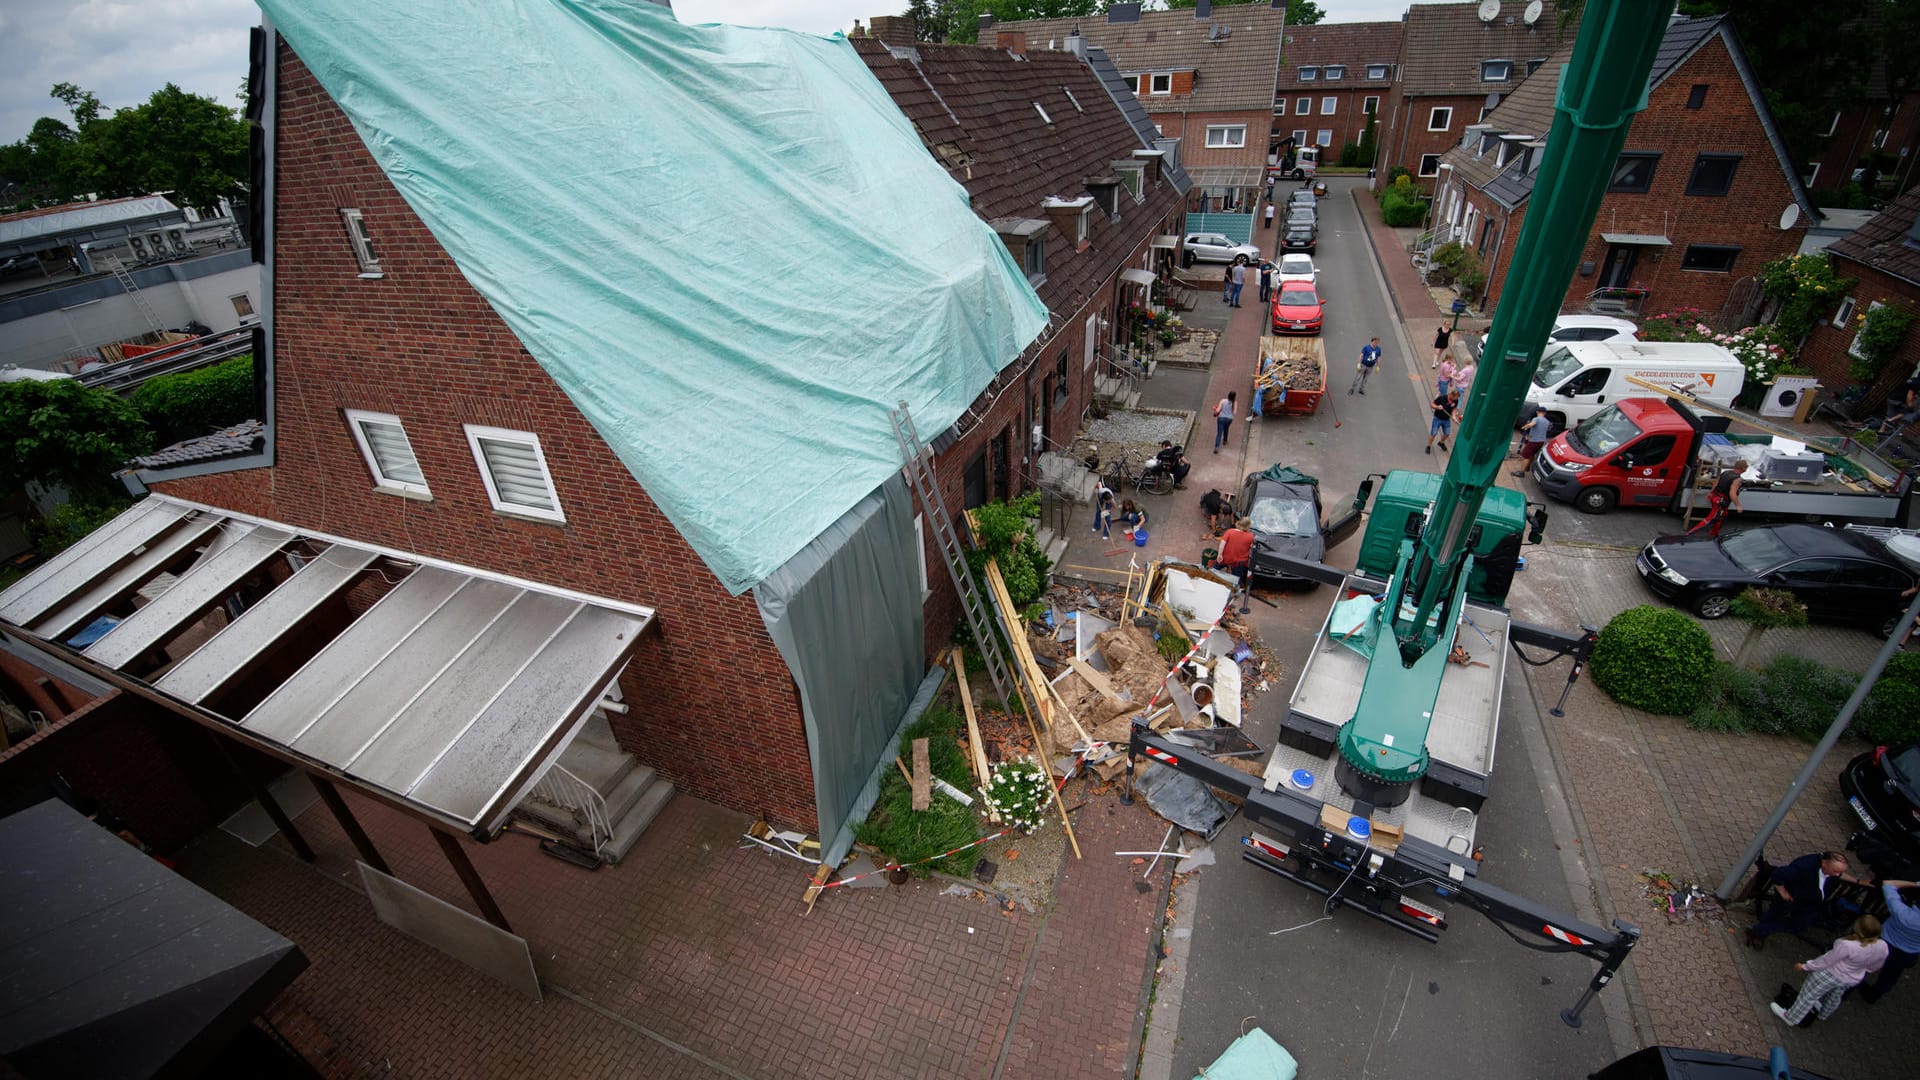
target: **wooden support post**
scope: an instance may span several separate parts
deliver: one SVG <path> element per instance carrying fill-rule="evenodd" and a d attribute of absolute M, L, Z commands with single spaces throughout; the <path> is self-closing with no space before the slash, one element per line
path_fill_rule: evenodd
<path fill-rule="evenodd" d="M 232 754 L 223 737 L 209 730 L 208 735 L 222 758 L 247 787 L 252 796 L 260 805 L 300 858 L 308 862 L 317 861 L 314 852 L 272 795 L 267 786 L 241 767 Z"/>
<path fill-rule="evenodd" d="M 393 877 L 392 872 L 379 853 L 338 790 L 331 780 L 317 773 L 307 773 L 309 778 L 321 799 L 333 814 L 337 822 L 353 843 L 363 862 L 382 873 Z"/>
<path fill-rule="evenodd" d="M 912 771 L 908 778 L 911 791 L 911 809 L 918 811 L 927 810 L 930 806 L 931 783 L 932 779 L 928 739 L 918 738 L 911 741 Z"/>
<path fill-rule="evenodd" d="M 990 773 L 976 714 L 971 699 L 965 666 L 963 649 L 955 648 L 952 655 L 959 695 L 963 705 L 969 741 L 969 760 L 979 784 L 983 787 L 990 781 Z"/>
<path fill-rule="evenodd" d="M 459 838 L 429 825 L 430 831 L 457 875 L 467 888 L 481 915 L 494 925 L 510 934 L 514 932 L 476 869 L 470 861 Z"/>

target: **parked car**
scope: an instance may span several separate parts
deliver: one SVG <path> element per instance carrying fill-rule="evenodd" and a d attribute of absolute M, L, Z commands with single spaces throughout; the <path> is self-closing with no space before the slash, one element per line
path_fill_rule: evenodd
<path fill-rule="evenodd" d="M 1897 747 L 1880 746 L 1852 758 L 1840 774 L 1839 785 L 1864 834 L 1887 847 L 1908 863 L 1920 863 L 1920 742 Z M 1863 850 L 1857 842 L 1852 847 Z"/>
<path fill-rule="evenodd" d="M 1275 556 L 1284 556 L 1317 562 L 1324 560 L 1325 541 L 1321 499 L 1317 481 L 1289 468 L 1277 466 L 1246 476 L 1239 506 L 1250 521 L 1255 540 L 1250 568 L 1255 578 L 1291 582 L 1304 581 L 1282 568 Z"/>
<path fill-rule="evenodd" d="M 1829 1080 L 1824 1074 L 1815 1073 L 1789 1064 L 1782 1049 L 1774 1049 L 1782 1067 L 1776 1071 L 1773 1061 L 1715 1051 L 1665 1046 L 1649 1046 L 1628 1054 L 1597 1072 L 1588 1074 L 1588 1080 Z"/>
<path fill-rule="evenodd" d="M 1182 266 L 1191 266 L 1197 261 L 1205 262 L 1230 263 L 1237 257 L 1245 257 L 1250 265 L 1257 265 L 1263 256 L 1260 248 L 1256 245 L 1237 242 L 1224 235 L 1215 233 L 1196 233 L 1186 235 Z"/>
<path fill-rule="evenodd" d="M 1284 254 L 1274 268 L 1274 280 L 1281 285 L 1296 281 L 1311 284 L 1316 283 L 1318 272 L 1311 256 L 1303 254 Z"/>
<path fill-rule="evenodd" d="M 1271 326 L 1274 334 L 1320 334 L 1323 328 L 1323 304 L 1312 282 L 1284 282 L 1274 297 L 1271 310 Z"/>
<path fill-rule="evenodd" d="M 1311 215 L 1296 216 L 1291 213 L 1282 231 L 1281 251 L 1302 251 L 1310 255 L 1317 250 L 1317 223 Z"/>
<path fill-rule="evenodd" d="M 1600 342 L 1637 340 L 1638 326 L 1630 321 L 1608 316 L 1586 315 L 1562 315 L 1555 319 L 1549 339 L 1556 342 L 1579 341 Z"/>
<path fill-rule="evenodd" d="M 1747 586 L 1791 591 L 1805 606 L 1811 619 L 1851 623 L 1872 629 L 1888 637 L 1907 606 L 1900 593 L 1914 585 L 1914 575 L 1873 536 L 1855 531 L 1795 523 L 1751 527 L 1720 537 L 1667 535 L 1654 540 L 1636 557 L 1636 568 L 1651 592 L 1708 620 L 1728 615 L 1733 597 Z"/>
<path fill-rule="evenodd" d="M 1284 209 L 1289 212 L 1296 207 L 1301 207 L 1317 210 L 1317 198 L 1311 188 L 1303 188 L 1294 191 L 1288 195 Z"/>

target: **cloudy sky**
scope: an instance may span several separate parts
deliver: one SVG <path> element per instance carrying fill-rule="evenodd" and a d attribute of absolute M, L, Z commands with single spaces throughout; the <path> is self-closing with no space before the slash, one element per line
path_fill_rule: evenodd
<path fill-rule="evenodd" d="M 0 0 L 0 144 L 23 138 L 37 118 L 50 115 L 68 119 L 64 106 L 47 94 L 54 83 L 70 82 L 95 93 L 109 108 L 138 104 L 169 81 L 237 107 L 237 91 L 246 77 L 248 29 L 260 20 L 253 0 Z M 775 26 L 825 34 L 850 27 L 853 21 L 904 9 L 905 0 L 675 0 L 674 7 L 682 21 Z M 1396 19 L 1404 10 L 1407 0 L 1319 0 L 1332 22 Z"/>

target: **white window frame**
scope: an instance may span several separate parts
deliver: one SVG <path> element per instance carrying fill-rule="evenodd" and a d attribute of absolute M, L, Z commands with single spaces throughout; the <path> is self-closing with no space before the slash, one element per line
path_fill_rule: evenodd
<path fill-rule="evenodd" d="M 1295 115 L 1311 115 L 1312 109 L 1312 97 L 1298 97 L 1295 101 Z"/>
<path fill-rule="evenodd" d="M 1377 118 L 1377 115 L 1380 103 L 1380 96 L 1376 95 L 1370 95 L 1363 98 L 1362 112 L 1364 116 L 1370 114 Z"/>
<path fill-rule="evenodd" d="M 1869 301 L 1865 316 L 1860 322 L 1859 328 L 1854 334 L 1847 347 L 1847 352 L 1850 357 L 1863 361 L 1868 358 L 1859 350 L 1861 335 L 1870 323 L 1873 316 L 1873 312 L 1885 306 L 1881 301 Z M 1854 303 L 1853 298 L 1849 297 L 1847 302 Z"/>
<path fill-rule="evenodd" d="M 1504 83 L 1511 81 L 1513 69 L 1513 61 L 1503 59 L 1481 60 L 1481 82 Z M 1498 70 L 1498 76 L 1492 73 Z"/>
<path fill-rule="evenodd" d="M 1084 325 L 1083 348 L 1083 370 L 1092 368 L 1097 356 L 1099 341 L 1101 316 L 1097 312 L 1088 316 Z"/>
<path fill-rule="evenodd" d="M 1090 203 L 1077 214 L 1076 225 L 1076 234 L 1075 238 L 1076 248 L 1090 241 L 1092 215 L 1097 206 L 1097 203 Z"/>
<path fill-rule="evenodd" d="M 1287 115 L 1287 104 L 1288 100 L 1286 96 L 1281 96 L 1276 98 L 1274 111 L 1274 115 L 1283 117 Z"/>
<path fill-rule="evenodd" d="M 1320 115 L 1333 115 L 1336 113 L 1338 100 L 1337 96 L 1325 96 L 1321 98 L 1320 111 Z"/>
<path fill-rule="evenodd" d="M 1853 317 L 1857 310 L 1857 300 L 1850 295 L 1843 299 L 1831 321 L 1831 325 L 1837 328 L 1847 328 L 1851 323 Z"/>
<path fill-rule="evenodd" d="M 350 245 L 363 278 L 379 278 L 384 276 L 381 264 L 360 210 L 356 208 L 341 208 L 340 212 L 348 237 Z"/>
<path fill-rule="evenodd" d="M 1230 124 L 1228 125 L 1207 125 L 1205 133 L 1205 147 L 1210 148 L 1245 148 L 1247 127 L 1243 124 Z"/>
<path fill-rule="evenodd" d="M 566 519 L 538 436 L 534 433 L 480 425 L 466 424 L 463 428 L 493 509 L 504 514 L 565 524 Z M 535 460 L 554 505 L 552 510 L 503 501 L 481 445 L 482 440 L 517 443 L 532 447 Z"/>
<path fill-rule="evenodd" d="M 1140 95 L 1141 75 L 1137 74 L 1122 75 L 1123 81 L 1131 92 L 1138 96 Z"/>
<path fill-rule="evenodd" d="M 1806 167 L 1809 171 L 1804 172 L 1802 176 L 1804 186 L 1811 187 L 1816 182 L 1821 169 L 1822 163 L 1818 162 L 1806 163 Z"/>
<path fill-rule="evenodd" d="M 1391 72 L 1391 64 L 1371 64 L 1366 67 L 1366 78 L 1370 81 L 1386 80 L 1390 78 Z"/>
<path fill-rule="evenodd" d="M 1442 132 L 1450 129 L 1454 108 L 1445 106 L 1438 106 L 1431 108 L 1427 127 L 1427 131 Z"/>
<path fill-rule="evenodd" d="M 1149 87 L 1150 94 L 1163 96 L 1171 94 L 1171 73 L 1155 73 L 1150 76 Z"/>
<path fill-rule="evenodd" d="M 1840 124 L 1842 117 L 1842 111 L 1836 110 L 1831 119 L 1828 128 L 1822 133 L 1822 137 L 1831 137 L 1836 133 Z"/>
<path fill-rule="evenodd" d="M 361 453 L 375 484 L 374 490 L 394 494 L 424 497 L 432 497 L 417 455 L 412 447 L 403 422 L 396 415 L 355 409 L 344 409 L 343 413 L 356 444 Z M 422 478 L 419 482 L 401 480 L 387 475 L 377 458 L 362 426 L 363 423 L 389 425 L 397 430 Z"/>
<path fill-rule="evenodd" d="M 1345 74 L 1345 69 L 1344 65 L 1329 65 L 1323 68 L 1323 81 L 1338 81 L 1343 79 Z"/>
<path fill-rule="evenodd" d="M 1420 159 L 1418 176 L 1424 178 L 1438 177 L 1441 154 L 1423 154 Z M 1432 168 L 1430 172 L 1427 167 L 1429 161 L 1432 161 Z"/>
<path fill-rule="evenodd" d="M 1026 237 L 1023 248 L 1022 261 L 1023 271 L 1030 282 L 1036 282 L 1045 278 L 1046 270 L 1045 234 L 1036 234 Z"/>
<path fill-rule="evenodd" d="M 1298 81 L 1303 83 L 1317 81 L 1319 70 L 1317 66 L 1308 65 L 1299 67 L 1297 70 Z"/>
<path fill-rule="evenodd" d="M 231 295 L 229 300 L 236 313 L 236 317 L 242 324 L 258 320 L 258 311 L 254 306 L 249 292 L 243 292 Z M 244 304 L 245 311 L 241 311 Z"/>
<path fill-rule="evenodd" d="M 1876 128 L 1872 137 L 1871 144 L 1874 149 L 1884 149 L 1890 134 L 1890 128 Z"/>
<path fill-rule="evenodd" d="M 1290 134 L 1296 148 L 1308 145 L 1307 140 L 1308 133 L 1306 129 L 1293 129 Z"/>
<path fill-rule="evenodd" d="M 1333 131 L 1330 129 L 1318 129 L 1316 133 L 1315 145 L 1322 148 L 1326 148 L 1331 147 L 1333 138 Z"/>

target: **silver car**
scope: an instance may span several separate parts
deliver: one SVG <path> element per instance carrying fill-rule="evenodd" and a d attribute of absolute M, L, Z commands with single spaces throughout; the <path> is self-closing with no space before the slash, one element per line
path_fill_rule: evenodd
<path fill-rule="evenodd" d="M 1203 262 L 1232 263 L 1236 257 L 1244 257 L 1250 265 L 1257 265 L 1262 257 L 1261 249 L 1256 245 L 1237 242 L 1222 234 L 1212 233 L 1195 233 L 1186 235 L 1182 266 L 1191 266 L 1195 261 Z"/>

